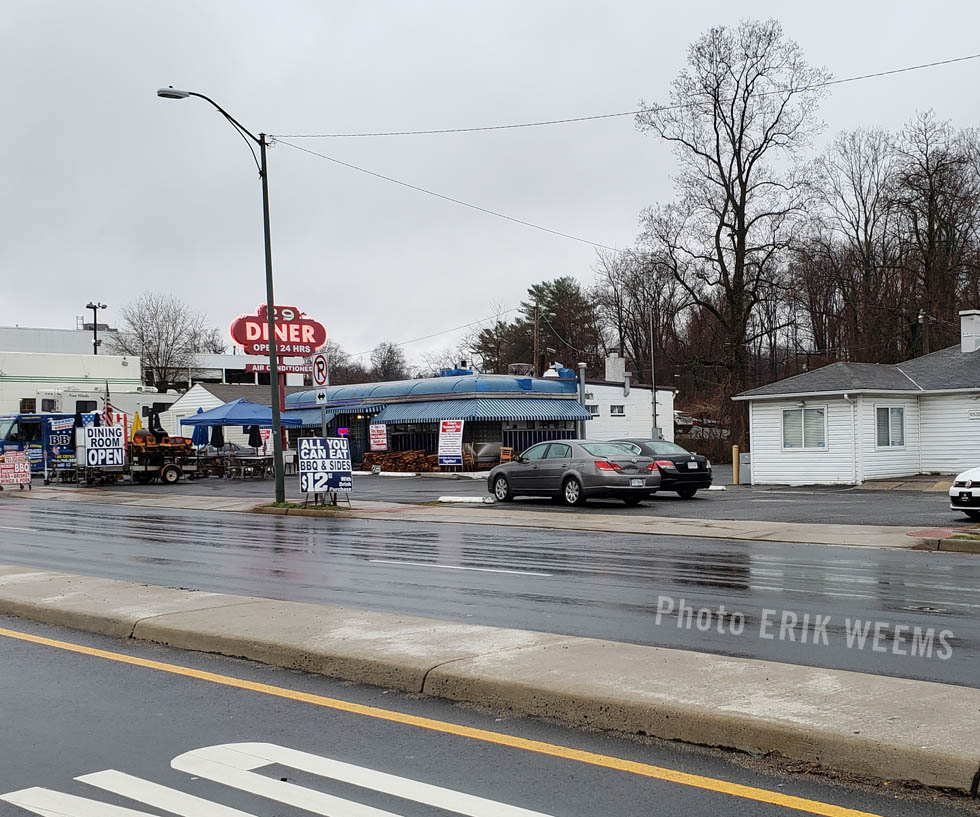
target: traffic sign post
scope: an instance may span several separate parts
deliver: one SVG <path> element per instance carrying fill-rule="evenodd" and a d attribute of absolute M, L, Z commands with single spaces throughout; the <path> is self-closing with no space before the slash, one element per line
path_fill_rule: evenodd
<path fill-rule="evenodd" d="M 327 393 L 325 388 L 319 388 L 316 393 L 316 403 L 321 407 L 321 437 L 327 437 L 327 410 L 326 406 L 327 402 Z M 314 374 L 316 371 L 316 364 L 314 361 Z"/>
<path fill-rule="evenodd" d="M 329 373 L 326 355 L 322 354 L 315 355 L 312 359 L 312 378 L 314 387 L 319 388 L 329 386 Z"/>

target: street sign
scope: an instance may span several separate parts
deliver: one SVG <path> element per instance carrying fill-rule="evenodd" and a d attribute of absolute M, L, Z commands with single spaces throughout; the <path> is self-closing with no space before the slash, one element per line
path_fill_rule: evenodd
<path fill-rule="evenodd" d="M 327 386 L 329 381 L 328 368 L 328 364 L 326 356 L 322 354 L 317 354 L 312 359 L 312 375 L 313 385 L 318 388 Z"/>
<path fill-rule="evenodd" d="M 303 437 L 298 440 L 298 450 L 300 486 L 301 493 L 324 493 L 330 491 L 340 491 L 349 492 L 352 488 L 352 466 L 348 441 L 343 438 L 321 438 Z"/>
<path fill-rule="evenodd" d="M 325 406 L 327 403 L 327 393 L 325 389 L 318 389 L 316 392 L 316 404 L 318 405 Z"/>

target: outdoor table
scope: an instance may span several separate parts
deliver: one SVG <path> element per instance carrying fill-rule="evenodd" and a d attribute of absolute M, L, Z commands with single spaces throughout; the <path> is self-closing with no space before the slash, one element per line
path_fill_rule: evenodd
<path fill-rule="evenodd" d="M 266 455 L 245 455 L 243 456 L 234 456 L 232 463 L 232 469 L 234 473 L 244 479 L 250 476 L 256 476 L 263 478 L 271 474 L 273 467 L 273 457 Z"/>

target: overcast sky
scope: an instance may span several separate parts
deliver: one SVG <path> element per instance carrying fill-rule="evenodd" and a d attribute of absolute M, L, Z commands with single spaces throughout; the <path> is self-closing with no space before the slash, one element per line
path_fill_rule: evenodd
<path fill-rule="evenodd" d="M 285 134 L 466 127 L 632 110 L 640 99 L 662 102 L 692 40 L 713 24 L 736 24 L 739 16 L 778 17 L 810 61 L 844 77 L 980 52 L 980 9 L 975 2 L 709 2 L 547 2 L 496 0 L 372 2 L 83 2 L 6 3 L 0 31 L 0 57 L 4 70 L 0 263 L 3 271 L 0 324 L 69 328 L 91 298 L 107 302 L 110 323 L 120 306 L 145 289 L 178 293 L 222 328 L 264 299 L 260 184 L 244 142 L 201 100 L 164 101 L 155 89 L 170 84 L 210 95 L 251 130 Z M 594 249 L 417 193 L 279 145 L 269 153 L 276 302 L 300 307 L 326 324 L 329 334 L 352 353 L 444 330 L 519 304 L 528 284 L 569 274 L 588 282 Z M 670 148 L 636 131 L 632 117 L 572 125 L 452 135 L 290 141 L 377 172 L 602 244 L 623 248 L 634 242 L 640 209 L 672 197 Z M 822 108 L 826 136 L 863 125 L 899 129 L 915 110 L 931 107 L 960 127 L 978 125 L 978 61 L 836 87 Z M 404 347 L 410 359 L 458 341 L 458 333 Z"/>

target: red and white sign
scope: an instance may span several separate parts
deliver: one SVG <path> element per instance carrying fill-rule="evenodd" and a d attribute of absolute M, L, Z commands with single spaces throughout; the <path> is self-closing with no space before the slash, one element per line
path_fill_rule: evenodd
<path fill-rule="evenodd" d="M 277 356 L 299 355 L 308 356 L 313 354 L 327 342 L 327 335 L 325 327 L 317 321 L 304 314 L 297 307 L 275 306 L 275 335 Z M 254 315 L 243 315 L 233 321 L 229 330 L 233 342 L 249 354 L 269 354 L 269 340 L 268 311 L 266 305 L 260 304 Z"/>
<path fill-rule="evenodd" d="M 31 466 L 26 452 L 7 451 L 3 456 L 4 460 L 0 465 L 0 485 L 14 485 L 31 484 Z"/>
<path fill-rule="evenodd" d="M 318 388 L 327 386 L 329 382 L 329 374 L 327 356 L 322 354 L 316 354 L 312 360 L 312 375 L 313 385 Z"/>
<path fill-rule="evenodd" d="M 438 465 L 443 466 L 463 466 L 462 448 L 464 420 L 442 420 L 440 424 L 440 434 L 438 442 Z"/>
<path fill-rule="evenodd" d="M 312 372 L 312 367 L 308 364 L 287 364 L 279 363 L 276 370 L 281 374 L 289 374 L 293 373 L 308 374 Z M 250 363 L 245 365 L 245 372 L 269 373 L 270 369 L 269 364 L 260 364 Z"/>
<path fill-rule="evenodd" d="M 370 451 L 388 451 L 387 432 L 387 426 L 382 423 L 373 423 L 369 425 Z"/>

